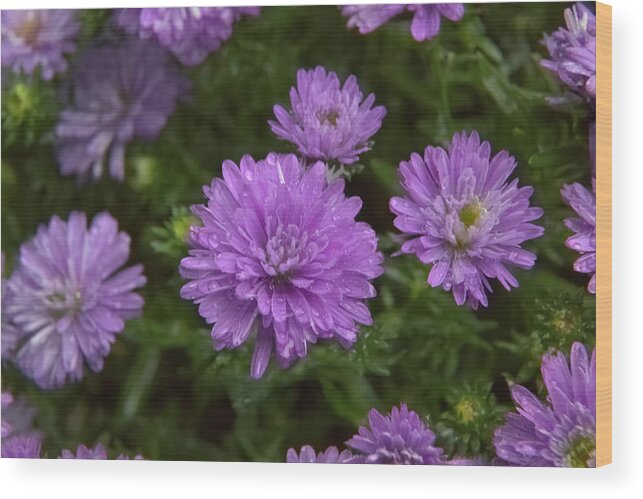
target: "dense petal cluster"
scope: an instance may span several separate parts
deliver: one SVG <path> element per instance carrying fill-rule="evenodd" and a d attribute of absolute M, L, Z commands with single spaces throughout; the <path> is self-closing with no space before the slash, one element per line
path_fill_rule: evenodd
<path fill-rule="evenodd" d="M 78 459 L 101 460 L 107 460 L 108 456 L 106 448 L 99 442 L 95 447 L 91 448 L 81 444 L 77 448 L 75 452 L 67 449 L 63 449 L 58 459 Z M 133 459 L 128 456 L 129 455 L 121 454 L 115 459 L 120 460 L 128 460 L 132 459 L 137 460 L 143 460 L 144 458 L 140 455 L 136 455 Z"/>
<path fill-rule="evenodd" d="M 356 452 L 356 456 L 348 461 L 350 463 L 419 465 L 446 464 L 446 459 L 441 448 L 435 446 L 435 435 L 425 424 L 417 413 L 408 409 L 406 405 L 402 404 L 399 409 L 395 406 L 388 415 L 384 416 L 374 409 L 369 412 L 369 427 L 360 427 L 357 434 L 345 443 Z"/>
<path fill-rule="evenodd" d="M 432 39 L 439 33 L 441 24 L 441 17 L 445 17 L 451 21 L 460 21 L 464 14 L 464 5 L 460 3 L 437 4 L 387 4 L 365 5 L 348 5 L 342 8 L 342 14 L 349 19 L 347 24 L 348 28 L 357 28 L 361 34 L 368 34 L 381 26 L 397 15 L 407 11 L 413 12 L 413 19 L 411 23 L 411 34 L 416 41 L 422 41 Z"/>
<path fill-rule="evenodd" d="M 368 224 L 354 220 L 362 205 L 358 197 L 345 198 L 343 179 L 327 182 L 325 165 L 319 162 L 306 169 L 294 155 L 278 155 L 271 152 L 266 159 L 255 162 L 250 156 L 243 156 L 239 166 L 230 161 L 223 162 L 223 179 L 215 178 L 209 187 L 204 188 L 208 203 L 191 207 L 204 225 L 191 227 L 189 238 L 190 256 L 181 260 L 180 274 L 190 281 L 181 289 L 181 296 L 198 304 L 200 315 L 213 325 L 212 336 L 217 350 L 242 346 L 256 330 L 255 346 L 251 369 L 252 377 L 263 376 L 273 350 L 281 366 L 286 367 L 298 358 L 306 356 L 309 343 L 316 343 L 318 339 L 334 339 L 347 349 L 357 340 L 358 324 L 371 324 L 372 318 L 364 300 L 376 296 L 370 281 L 381 274 L 383 257 L 377 250 L 377 236 Z"/>
<path fill-rule="evenodd" d="M 260 11 L 260 7 L 241 7 L 237 8 L 223 7 L 184 7 L 180 8 L 156 8 L 118 9 L 115 15 L 116 24 L 131 34 L 136 34 L 145 39 L 153 38 L 172 52 L 185 65 L 192 66 L 202 63 L 209 53 L 219 49 L 223 43 L 229 39 L 232 34 L 234 23 L 244 15 L 257 16 Z"/>
<path fill-rule="evenodd" d="M 15 351 L 18 336 L 16 328 L 11 324 L 5 311 L 5 287 L 6 281 L 4 277 L 5 256 L 2 252 L 1 257 L 0 300 L 0 332 L 1 354 L 2 359 L 9 358 L 11 353 Z M 4 397 L 3 399 L 3 409 L 4 407 Z"/>
<path fill-rule="evenodd" d="M 100 371 L 116 335 L 124 330 L 124 321 L 138 316 L 143 306 L 143 298 L 133 291 L 146 283 L 141 264 L 121 270 L 129 256 L 129 235 L 118 231 L 117 221 L 107 213 L 97 214 L 88 228 L 85 214 L 73 211 L 66 222 L 54 215 L 47 225 L 40 226 L 35 237 L 21 246 L 18 266 L 7 283 L 3 314 L 15 326 L 17 347 L 10 357 L 25 374 L 43 388 L 61 387 L 67 380 L 79 380 L 83 375 L 84 362 L 94 371 Z"/>
<path fill-rule="evenodd" d="M 573 91 L 594 106 L 596 95 L 596 17 L 582 2 L 564 10 L 565 27 L 561 27 L 550 35 L 545 35 L 543 42 L 550 55 L 551 59 L 543 59 L 541 63 L 543 67 L 557 74 L 558 78 Z"/>
<path fill-rule="evenodd" d="M 589 358 L 587 349 L 580 343 L 573 343 L 569 365 L 564 353 L 546 354 L 543 358 L 541 369 L 543 380 L 548 392 L 548 403 L 544 404 L 525 387 L 518 385 L 512 387 L 512 396 L 518 407 L 516 412 L 509 413 L 505 424 L 495 431 L 494 443 L 498 456 L 510 464 L 526 466 L 595 467 L 596 399 L 596 364 L 595 351 Z"/>
<path fill-rule="evenodd" d="M 319 66 L 312 70 L 300 69 L 297 73 L 297 87 L 291 88 L 290 97 L 292 110 L 288 111 L 278 104 L 273 107 L 277 121 L 269 121 L 272 131 L 279 137 L 296 145 L 301 154 L 312 160 L 337 161 L 344 164 L 351 164 L 358 160 L 358 155 L 371 149 L 370 139 L 379 129 L 387 110 L 382 106 L 372 107 L 375 100 L 374 94 L 370 94 L 364 100 L 355 76 L 351 75 L 342 86 L 337 75 L 333 72 L 327 72 L 323 67 Z"/>
<path fill-rule="evenodd" d="M 67 68 L 65 54 L 75 51 L 75 39 L 80 29 L 80 24 L 76 18 L 76 11 L 68 9 L 41 10 L 3 10 L 1 16 L 1 56 L 2 66 L 11 69 L 14 73 L 30 75 L 39 67 L 42 77 L 46 80 L 52 79 L 56 73 L 64 72 Z"/>
<path fill-rule="evenodd" d="M 98 45 L 87 50 L 80 58 L 73 72 L 69 97 L 66 102 L 55 131 L 58 160 L 61 172 L 66 175 L 78 175 L 79 180 L 97 179 L 103 174 L 104 162 L 108 162 L 111 176 L 119 180 L 124 179 L 126 146 L 134 137 L 149 140 L 156 139 L 175 109 L 177 100 L 189 90 L 188 81 L 182 77 L 164 49 L 157 44 L 136 39 L 129 39 L 117 45 Z"/>
<path fill-rule="evenodd" d="M 596 294 L 596 208 L 595 179 L 592 184 L 593 192 L 589 191 L 579 183 L 565 185 L 561 191 L 563 199 L 577 213 L 579 217 L 569 218 L 564 221 L 566 227 L 576 233 L 567 239 L 565 243 L 567 247 L 582 254 L 574 263 L 574 270 L 578 272 L 592 275 L 588 285 L 588 292 Z"/>
<path fill-rule="evenodd" d="M 30 435 L 18 435 L 2 439 L 1 448 L 1 458 L 28 458 L 32 459 L 36 458 L 40 458 L 41 446 L 42 442 L 38 436 Z"/>
<path fill-rule="evenodd" d="M 399 173 L 402 186 L 406 192 L 407 197 L 392 197 L 389 208 L 396 216 L 394 224 L 408 239 L 401 247 L 400 253 L 415 254 L 423 264 L 432 265 L 428 278 L 429 285 L 453 292 L 457 305 L 467 303 L 475 309 L 480 304 L 488 306 L 486 291 L 491 292 L 490 279 L 498 279 L 507 290 L 518 286 L 518 282 L 508 269 L 508 265 L 529 269 L 535 264 L 536 255 L 519 247 L 523 242 L 542 236 L 544 229 L 531 223 L 543 215 L 541 208 L 530 207 L 529 200 L 533 192 L 532 187 L 518 187 L 518 180 L 507 181 L 516 166 L 516 160 L 504 150 L 492 157 L 489 142 L 481 142 L 477 132 L 469 134 L 464 132 L 454 135 L 448 151 L 438 147 L 426 147 L 423 157 L 414 153 L 408 161 L 400 162 Z"/>
<path fill-rule="evenodd" d="M 306 463 L 329 464 L 342 464 L 347 463 L 350 459 L 354 457 L 350 451 L 346 450 L 340 451 L 334 446 L 329 447 L 324 451 L 317 453 L 315 451 L 311 446 L 305 444 L 298 455 L 296 450 L 292 448 L 289 449 L 287 453 L 287 463 Z"/>

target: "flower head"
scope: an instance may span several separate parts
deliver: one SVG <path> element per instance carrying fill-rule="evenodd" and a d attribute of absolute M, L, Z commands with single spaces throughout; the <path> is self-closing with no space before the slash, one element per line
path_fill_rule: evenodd
<path fill-rule="evenodd" d="M 61 171 L 64 175 L 78 175 L 80 180 L 100 178 L 107 160 L 111 177 L 121 181 L 124 177 L 126 145 L 134 138 L 150 140 L 156 139 L 175 109 L 177 101 L 189 88 L 187 80 L 181 77 L 165 51 L 155 43 L 129 39 L 117 45 L 101 45 L 88 49 L 80 58 L 73 72 L 69 100 L 62 112 L 56 129 L 57 155 Z"/>
<path fill-rule="evenodd" d="M 384 416 L 374 409 L 369 412 L 369 427 L 360 427 L 357 434 L 347 441 L 346 445 L 352 448 L 356 453 L 356 457 L 348 461 L 352 463 L 377 464 L 402 464 L 413 465 L 446 464 L 446 460 L 441 448 L 435 447 L 435 435 L 425 424 L 417 413 L 408 409 L 406 405 L 402 404 L 399 409 L 395 406 L 388 415 Z"/>
<path fill-rule="evenodd" d="M 1 397 L 2 420 L 0 437 L 2 438 L 1 455 L 4 458 L 36 458 L 40 457 L 40 450 L 42 438 L 40 433 L 32 429 L 32 422 L 35 412 L 34 408 L 29 405 L 24 399 L 15 399 L 10 392 L 2 392 Z"/>
<path fill-rule="evenodd" d="M 212 52 L 218 50 L 225 41 L 229 39 L 232 33 L 234 23 L 244 15 L 257 16 L 261 7 L 244 7 L 240 8 L 218 7 L 198 7 L 184 8 L 160 8 L 118 9 L 115 15 L 116 24 L 131 34 L 136 34 L 145 39 L 154 38 L 162 45 L 175 54 L 184 65 L 193 66 L 201 63 Z"/>
<path fill-rule="evenodd" d="M 129 235 L 118 231 L 117 221 L 106 212 L 95 216 L 88 228 L 85 213 L 72 212 L 67 222 L 54 215 L 47 225 L 39 226 L 36 237 L 21 246 L 18 266 L 7 283 L 7 294 L 3 312 L 16 327 L 18 348 L 12 358 L 25 375 L 31 378 L 42 388 L 54 388 L 62 386 L 66 381 L 82 379 L 84 362 L 94 371 L 100 371 L 116 335 L 124 330 L 124 321 L 138 316 L 143 306 L 143 298 L 133 291 L 146 283 L 141 264 L 121 270 L 129 256 Z"/>
<path fill-rule="evenodd" d="M 75 50 L 75 44 L 74 40 L 80 30 L 80 23 L 76 20 L 76 10 L 48 9 L 40 10 L 3 10 L 1 16 L 2 45 L 1 52 L 2 67 L 10 68 L 14 73 L 30 75 L 40 66 L 42 77 L 46 80 L 52 79 L 56 73 L 64 72 L 68 67 L 64 55 Z"/>
<path fill-rule="evenodd" d="M 550 35 L 545 35 L 543 42 L 550 55 L 551 59 L 543 59 L 541 63 L 543 67 L 557 74 L 559 79 L 575 93 L 594 106 L 596 95 L 596 17 L 582 2 L 564 10 L 565 27 L 561 27 Z"/>
<path fill-rule="evenodd" d="M 297 88 L 291 88 L 290 95 L 292 110 L 288 111 L 278 104 L 273 107 L 277 121 L 269 121 L 272 131 L 279 137 L 296 145 L 300 153 L 311 160 L 337 161 L 344 164 L 351 164 L 358 160 L 358 155 L 371 149 L 370 139 L 379 129 L 387 110 L 382 106 L 372 107 L 376 96 L 370 94 L 365 100 L 358 86 L 356 77 L 351 75 L 342 87 L 336 74 L 319 66 L 313 70 L 300 69 L 297 73 Z"/>
<path fill-rule="evenodd" d="M 576 233 L 567 239 L 565 243 L 567 247 L 582 254 L 574 263 L 574 270 L 581 273 L 592 274 L 591 278 L 588 284 L 588 292 L 596 294 L 596 210 L 595 179 L 592 183 L 593 193 L 589 191 L 579 183 L 565 185 L 561 191 L 564 202 L 572 207 L 579 217 L 569 218 L 564 221 L 566 227 Z"/>
<path fill-rule="evenodd" d="M 306 356 L 308 345 L 320 339 L 334 339 L 347 349 L 357 340 L 358 324 L 371 324 L 371 317 L 364 300 L 375 296 L 375 288 L 368 282 L 381 274 L 383 257 L 377 250 L 377 236 L 369 224 L 354 221 L 362 203 L 358 197 L 345 198 L 343 180 L 327 183 L 324 164 L 319 162 L 305 169 L 294 155 L 279 155 L 272 153 L 264 160 L 257 161 L 245 155 L 238 166 L 230 161 L 223 162 L 223 179 L 215 179 L 204 190 L 208 204 L 191 207 L 204 225 L 192 227 L 188 239 L 191 255 L 181 261 L 180 274 L 190 281 L 181 289 L 181 296 L 198 304 L 200 314 L 212 327 L 212 336 L 217 350 L 242 346 L 256 330 L 255 346 L 251 369 L 252 377 L 263 376 L 273 350 L 282 368 Z"/>
<path fill-rule="evenodd" d="M 287 453 L 287 463 L 306 463 L 329 464 L 344 464 L 350 459 L 354 457 L 349 450 L 340 451 L 334 446 L 328 447 L 325 451 L 317 453 L 315 451 L 311 446 L 306 445 L 301 448 L 299 456 L 294 448 L 290 448 Z"/>
<path fill-rule="evenodd" d="M 564 354 L 560 353 L 544 355 L 541 367 L 543 379 L 548 392 L 548 403 L 544 404 L 525 387 L 516 384 L 512 388 L 512 396 L 518 407 L 517 412 L 512 412 L 507 415 L 505 424 L 495 431 L 494 443 L 498 456 L 510 464 L 528 466 L 595 467 L 596 397 L 596 363 L 595 352 L 589 357 L 586 348 L 578 342 L 572 345 L 569 365 Z"/>
<path fill-rule="evenodd" d="M 1 257 L 0 297 L 0 307 L 1 311 L 0 316 L 0 332 L 1 354 L 2 359 L 9 358 L 16 349 L 18 336 L 15 326 L 10 322 L 6 313 L 5 314 L 6 279 L 4 278 L 5 258 L 5 254 L 2 252 Z M 3 395 L 3 410 L 4 406 L 4 393 Z"/>
<path fill-rule="evenodd" d="M 423 157 L 414 153 L 408 161 L 400 162 L 399 173 L 406 197 L 393 197 L 390 202 L 390 210 L 397 215 L 393 223 L 408 239 L 401 247 L 400 253 L 415 254 L 423 264 L 432 265 L 427 281 L 432 287 L 442 286 L 445 291 L 452 291 L 457 305 L 467 303 L 475 309 L 480 304 L 488 306 L 486 291 L 491 291 L 490 279 L 497 279 L 508 290 L 519 285 L 506 266 L 514 266 L 525 269 L 533 267 L 537 256 L 519 247 L 523 242 L 542 236 L 543 228 L 530 223 L 543 215 L 541 208 L 530 207 L 529 199 L 533 191 L 532 187 L 518 187 L 518 180 L 507 181 L 516 166 L 516 160 L 504 150 L 492 157 L 489 142 L 481 142 L 477 132 L 454 134 L 449 150 L 428 146 Z"/>
<path fill-rule="evenodd" d="M 368 34 L 387 22 L 395 16 L 407 10 L 414 13 L 411 25 L 411 34 L 416 41 L 423 41 L 433 39 L 440 32 L 441 16 L 453 21 L 460 21 L 464 14 L 464 5 L 460 3 L 442 4 L 437 4 L 389 4 L 367 5 L 349 5 L 342 8 L 342 14 L 349 18 L 347 24 L 349 28 L 357 27 L 361 34 Z"/>
<path fill-rule="evenodd" d="M 101 460 L 107 460 L 108 458 L 107 451 L 102 443 L 98 443 L 92 449 L 82 444 L 78 446 L 75 453 L 72 451 L 67 449 L 63 449 L 58 459 L 78 459 Z M 115 459 L 120 460 L 128 460 L 132 459 L 127 455 L 121 454 Z M 136 460 L 143 460 L 144 458 L 140 455 L 136 455 L 133 459 Z"/>
<path fill-rule="evenodd" d="M 32 435 L 17 435 L 1 439 L 1 458 L 40 458 L 41 444 L 41 440 L 38 436 Z"/>

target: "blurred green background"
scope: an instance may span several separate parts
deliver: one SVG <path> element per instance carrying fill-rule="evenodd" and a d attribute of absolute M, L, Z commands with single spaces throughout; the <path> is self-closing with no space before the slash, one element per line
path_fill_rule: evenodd
<path fill-rule="evenodd" d="M 82 382 L 54 391 L 41 391 L 10 365 L 2 365 L 2 389 L 24 396 L 38 408 L 37 427 L 46 434 L 44 450 L 55 458 L 61 449 L 103 442 L 114 452 L 140 452 L 149 460 L 285 461 L 287 447 L 342 445 L 364 421 L 371 406 L 385 412 L 402 401 L 426 417 L 448 454 L 493 457 L 492 431 L 512 405 L 507 383 L 520 382 L 540 392 L 539 359 L 546 349 L 568 350 L 574 340 L 594 345 L 595 299 L 584 290 L 589 277 L 571 270 L 576 254 L 563 246 L 569 234 L 561 221 L 572 214 L 559 197 L 562 184 L 575 181 L 591 185 L 586 123 L 594 118 L 584 109 L 552 110 L 543 98 L 563 94 L 559 83 L 537 63 L 547 53 L 538 41 L 563 23 L 564 3 L 467 4 L 465 17 L 459 24 L 443 20 L 441 34 L 431 42 L 417 43 L 409 33 L 409 18 L 400 17 L 366 37 L 348 29 L 338 7 L 264 7 L 259 17 L 236 23 L 233 37 L 204 63 L 186 72 L 193 82 L 192 98 L 180 105 L 156 143 L 132 142 L 127 151 L 126 180 L 121 184 L 106 178 L 78 188 L 73 178 L 60 177 L 53 152 L 53 132 L 57 119 L 57 95 L 66 77 L 47 83 L 26 81 L 2 72 L 2 250 L 7 256 L 5 278 L 11 271 L 20 245 L 54 214 L 65 217 L 76 208 L 91 214 L 107 209 L 132 237 L 131 262 L 143 262 L 149 282 L 142 291 L 146 301 L 143 318 L 128 323 L 99 374 L 87 372 Z M 363 171 L 347 182 L 347 194 L 361 196 L 365 204 L 359 218 L 370 223 L 380 235 L 380 248 L 386 255 L 386 273 L 375 282 L 379 296 L 369 303 L 376 325 L 363 330 L 353 352 L 326 343 L 312 347 L 308 358 L 285 371 L 272 364 L 263 380 L 249 379 L 250 347 L 214 353 L 208 331 L 195 306 L 179 298 L 178 260 L 188 252 L 182 240 L 191 221 L 186 207 L 202 201 L 201 186 L 220 174 L 221 162 L 248 154 L 260 159 L 271 151 L 292 151 L 291 145 L 273 136 L 267 123 L 275 103 L 287 104 L 297 69 L 320 65 L 338 73 L 341 80 L 354 73 L 364 94 L 372 92 L 388 112 L 371 151 L 361 156 Z M 445 145 L 455 131 L 476 129 L 495 151 L 507 149 L 517 158 L 519 183 L 535 187 L 532 203 L 544 209 L 545 236 L 525 245 L 539 256 L 533 271 L 516 271 L 521 287 L 509 293 L 495 284 L 488 309 L 475 311 L 456 306 L 450 294 L 426 286 L 427 269 L 411 256 L 389 257 L 396 248 L 388 199 L 399 191 L 395 173 L 399 162 L 430 145 Z M 82 12 L 83 32 L 78 51 L 105 32 L 111 12 L 105 9 Z"/>

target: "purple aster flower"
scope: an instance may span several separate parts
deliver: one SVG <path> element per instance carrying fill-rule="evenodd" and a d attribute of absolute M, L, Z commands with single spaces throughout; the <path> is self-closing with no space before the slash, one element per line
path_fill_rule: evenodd
<path fill-rule="evenodd" d="M 279 137 L 295 144 L 302 155 L 313 160 L 335 160 L 344 164 L 354 163 L 360 154 L 371 149 L 372 144 L 368 141 L 379 129 L 387 110 L 382 106 L 372 107 L 376 96 L 370 93 L 365 100 L 358 86 L 356 77 L 351 74 L 342 87 L 336 74 L 319 66 L 313 70 L 300 69 L 297 73 L 297 88 L 291 88 L 290 95 L 292 111 L 288 111 L 278 104 L 273 107 L 277 121 L 269 121 L 272 131 Z"/>
<path fill-rule="evenodd" d="M 1 448 L 1 458 L 40 458 L 41 444 L 41 440 L 39 437 L 32 435 L 18 435 L 2 439 Z"/>
<path fill-rule="evenodd" d="M 596 208 L 595 181 L 593 178 L 592 183 L 593 192 L 589 192 L 585 187 L 577 183 L 565 185 L 561 191 L 564 202 L 572 207 L 579 217 L 569 218 L 564 221 L 566 227 L 576 233 L 567 239 L 565 243 L 567 247 L 582 254 L 574 263 L 574 270 L 581 273 L 593 274 L 587 287 L 590 293 L 596 294 Z"/>
<path fill-rule="evenodd" d="M 1 310 L 0 317 L 0 332 L 1 354 L 2 359 L 9 359 L 15 350 L 17 343 L 18 336 L 16 328 L 11 324 L 5 311 L 5 291 L 6 279 L 4 279 L 5 252 L 1 253 L 1 267 L 0 290 L 1 294 L 0 299 L 0 306 Z M 4 398 L 2 407 L 4 408 Z"/>
<path fill-rule="evenodd" d="M 118 45 L 104 45 L 91 48 L 81 56 L 73 72 L 69 100 L 61 114 L 56 130 L 57 154 L 62 174 L 79 176 L 79 180 L 98 179 L 102 174 L 105 161 L 108 161 L 111 176 L 121 181 L 124 177 L 126 145 L 134 138 L 141 138 L 150 141 L 156 139 L 175 109 L 177 101 L 189 88 L 188 82 L 182 77 L 164 49 L 157 44 L 133 39 L 129 39 Z"/>
<path fill-rule="evenodd" d="M 535 264 L 536 255 L 519 247 L 523 242 L 542 236 L 544 229 L 530 223 L 543 215 L 541 208 L 530 207 L 529 200 L 534 190 L 530 187 L 518 187 L 518 180 L 507 181 L 516 166 L 516 160 L 503 150 L 491 158 L 491 146 L 488 141 L 481 142 L 477 132 L 469 134 L 464 132 L 454 135 L 448 151 L 438 147 L 427 146 L 423 156 L 413 153 L 409 161 L 400 162 L 399 175 L 407 197 L 393 197 L 390 202 L 390 210 L 397 215 L 393 224 L 409 239 L 401 246 L 400 253 L 415 254 L 422 263 L 432 266 L 428 278 L 429 285 L 453 292 L 457 305 L 467 303 L 475 309 L 480 304 L 488 306 L 486 291 L 491 292 L 490 279 L 498 279 L 507 290 L 518 286 L 518 282 L 508 269 L 508 264 L 528 270 Z"/>
<path fill-rule="evenodd" d="M 550 55 L 551 59 L 543 59 L 541 63 L 543 67 L 557 74 L 559 79 L 573 91 L 594 106 L 596 96 L 596 19 L 594 14 L 580 2 L 564 10 L 565 27 L 561 27 L 550 35 L 545 35 L 543 42 Z"/>
<path fill-rule="evenodd" d="M 72 451 L 67 449 L 63 449 L 58 459 L 78 459 L 101 460 L 107 460 L 108 458 L 107 452 L 103 444 L 99 443 L 93 448 L 89 448 L 82 444 L 78 446 L 75 453 Z M 140 455 L 136 455 L 133 459 L 124 454 L 121 454 L 115 459 L 120 460 L 141 460 L 145 459 Z"/>
<path fill-rule="evenodd" d="M 30 75 L 40 66 L 43 79 L 50 80 L 57 73 L 63 72 L 68 68 L 64 55 L 75 50 L 74 40 L 80 30 L 80 24 L 76 19 L 76 10 L 44 9 L 42 10 L 3 10 L 1 16 L 2 45 L 1 52 L 2 67 L 10 68 L 14 73 Z"/>
<path fill-rule="evenodd" d="M 177 56 L 184 65 L 192 66 L 202 63 L 209 53 L 219 49 L 223 43 L 229 39 L 232 33 L 234 22 L 238 21 L 242 15 L 257 16 L 260 11 L 260 7 L 244 7 L 240 8 L 218 7 L 192 7 L 190 8 L 162 8 L 118 9 L 115 15 L 116 24 L 131 34 L 138 34 L 142 39 L 154 38 Z"/>
<path fill-rule="evenodd" d="M 306 463 L 329 464 L 344 464 L 350 459 L 354 457 L 350 451 L 346 450 L 340 452 L 335 446 L 329 447 L 324 451 L 317 454 L 310 445 L 306 445 L 301 448 L 299 456 L 294 448 L 290 448 L 287 453 L 287 463 Z"/>
<path fill-rule="evenodd" d="M 423 41 L 433 39 L 440 32 L 441 16 L 453 21 L 460 21 L 464 14 L 464 5 L 460 3 L 452 3 L 450 4 L 407 4 L 349 5 L 342 8 L 342 15 L 349 18 L 347 24 L 349 28 L 357 27 L 361 34 L 368 34 L 387 22 L 395 16 L 407 10 L 414 13 L 411 25 L 411 34 L 416 41 Z"/>
<path fill-rule="evenodd" d="M 198 304 L 200 314 L 212 327 L 212 336 L 217 350 L 240 347 L 256 332 L 255 345 L 250 374 L 257 379 L 264 374 L 273 350 L 280 365 L 284 368 L 307 354 L 308 343 L 316 343 L 318 339 L 334 339 L 347 349 L 357 340 L 358 324 L 372 324 L 372 319 L 364 300 L 375 296 L 376 291 L 369 281 L 381 275 L 383 257 L 377 250 L 377 236 L 369 224 L 354 221 L 362 203 L 358 197 L 345 198 L 342 179 L 327 183 L 324 163 L 318 162 L 306 169 L 294 155 L 278 155 L 271 152 L 266 159 L 255 162 L 250 156 L 243 156 L 239 167 L 231 161 L 223 162 L 223 179 L 216 178 L 204 190 L 208 205 L 193 205 L 192 209 L 204 225 L 191 227 L 189 236 L 190 256 L 183 259 L 180 266 L 181 275 L 190 281 L 181 288 L 181 296 Z"/>
<path fill-rule="evenodd" d="M 498 456 L 510 464 L 524 466 L 595 467 L 596 393 L 596 360 L 594 351 L 590 359 L 585 347 L 579 342 L 572 344 L 570 364 L 563 353 L 544 354 L 541 369 L 543 380 L 548 392 L 548 403 L 544 404 L 524 386 L 515 385 L 511 388 L 512 396 L 518 407 L 517 411 L 507 414 L 506 423 L 495 431 L 494 443 Z"/>
<path fill-rule="evenodd" d="M 21 399 L 15 400 L 11 393 L 7 392 L 2 392 L 1 397 L 2 420 L 1 429 L 2 444 L 1 453 L 1 457 L 24 458 L 36 458 L 40 457 L 40 450 L 42 438 L 39 432 L 32 430 L 32 423 L 35 411 L 25 400 Z"/>
<path fill-rule="evenodd" d="M 12 359 L 24 373 L 43 388 L 61 387 L 68 380 L 82 379 L 84 362 L 95 372 L 100 371 L 116 335 L 124 330 L 124 321 L 139 316 L 143 306 L 143 298 L 132 291 L 146 283 L 141 264 L 121 270 L 129 256 L 129 235 L 118 231 L 117 221 L 108 212 L 96 215 L 88 229 L 85 213 L 72 212 L 67 222 L 54 215 L 47 225 L 40 226 L 35 237 L 21 246 L 18 266 L 7 283 L 7 293 L 4 311 L 16 327 L 19 347 Z"/>
<path fill-rule="evenodd" d="M 446 464 L 446 460 L 441 448 L 435 447 L 435 435 L 424 423 L 416 412 L 409 410 L 406 405 L 402 404 L 399 409 L 395 406 L 388 415 L 384 416 L 375 409 L 371 409 L 368 418 L 370 427 L 360 427 L 357 434 L 345 443 L 356 452 L 356 456 L 347 462 L 352 463 L 375 464 L 398 464 L 415 465 Z"/>

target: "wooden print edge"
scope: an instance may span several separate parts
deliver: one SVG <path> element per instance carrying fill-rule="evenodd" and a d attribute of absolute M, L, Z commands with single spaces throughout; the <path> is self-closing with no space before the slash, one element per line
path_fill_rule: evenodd
<path fill-rule="evenodd" d="M 596 1 L 597 43 L 597 56 L 596 145 L 597 246 L 596 343 L 596 466 L 602 466 L 612 462 L 612 280 L 612 95 L 612 7 Z"/>

